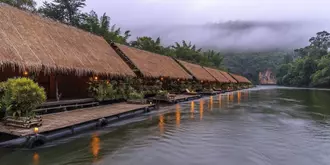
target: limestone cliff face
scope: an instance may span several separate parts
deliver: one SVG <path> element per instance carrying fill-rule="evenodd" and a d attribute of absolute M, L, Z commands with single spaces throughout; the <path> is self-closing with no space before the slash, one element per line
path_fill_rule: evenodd
<path fill-rule="evenodd" d="M 273 73 L 270 69 L 268 69 L 263 72 L 259 72 L 259 83 L 262 85 L 275 85 L 277 81 L 276 78 Z"/>

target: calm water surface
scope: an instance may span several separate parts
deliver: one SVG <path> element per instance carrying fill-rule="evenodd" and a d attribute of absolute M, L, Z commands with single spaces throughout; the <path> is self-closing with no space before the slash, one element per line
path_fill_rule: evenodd
<path fill-rule="evenodd" d="M 103 165 L 187 165 L 212 164 L 237 165 L 241 164 L 250 165 L 330 165 L 330 91 L 268 87 L 259 87 L 254 89 L 218 96 L 208 97 L 201 100 L 179 104 L 172 107 L 133 119 L 109 126 L 105 128 L 67 139 L 53 142 L 43 147 L 31 150 L 17 149 L 0 149 L 0 165 L 87 165 L 92 164 Z"/>

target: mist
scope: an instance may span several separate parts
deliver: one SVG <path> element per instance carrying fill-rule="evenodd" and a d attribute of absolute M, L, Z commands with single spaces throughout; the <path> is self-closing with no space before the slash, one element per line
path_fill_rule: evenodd
<path fill-rule="evenodd" d="M 282 0 L 234 0 L 228 1 L 206 0 L 122 0 L 87 0 L 87 6 L 83 9 L 86 13 L 93 9 L 101 16 L 105 11 L 111 18 L 111 23 L 117 25 L 124 30 L 130 30 L 132 35 L 130 40 L 134 40 L 139 36 L 150 36 L 154 38 L 161 37 L 162 41 L 164 45 L 169 45 L 183 40 L 190 41 L 200 47 L 222 50 L 234 50 L 255 51 L 281 49 L 290 50 L 308 45 L 308 39 L 320 31 L 329 30 L 330 25 L 330 13 L 328 9 L 330 1 L 322 0 L 292 0 L 288 1 Z"/>

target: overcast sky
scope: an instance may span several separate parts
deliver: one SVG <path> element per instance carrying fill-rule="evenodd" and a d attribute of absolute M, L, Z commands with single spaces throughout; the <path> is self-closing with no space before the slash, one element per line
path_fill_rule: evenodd
<path fill-rule="evenodd" d="M 100 15 L 105 12 L 111 17 L 112 22 L 120 26 L 125 29 L 131 29 L 133 36 L 145 35 L 160 36 L 164 38 L 165 42 L 171 42 L 175 40 L 187 39 L 197 43 L 200 39 L 203 42 L 211 42 L 210 37 L 214 36 L 214 32 L 207 33 L 211 36 L 207 39 L 199 34 L 202 31 L 196 31 L 196 26 L 210 23 L 232 21 L 252 21 L 255 23 L 271 22 L 282 25 L 284 21 L 286 30 L 283 34 L 283 27 L 281 34 L 288 35 L 283 37 L 295 37 L 295 39 L 289 42 L 294 42 L 297 40 L 306 39 L 318 31 L 327 30 L 330 20 L 330 0 L 87 0 L 87 5 L 83 10 L 87 12 L 94 10 Z M 273 24 L 269 25 L 255 28 L 242 32 L 241 30 L 239 36 L 244 35 L 254 38 L 255 44 L 261 43 L 264 37 L 257 34 L 259 29 L 264 36 L 266 30 L 271 29 L 271 37 L 279 37 L 278 30 L 270 28 Z M 237 38 L 224 38 L 230 42 L 235 41 L 233 46 L 238 46 L 235 44 L 240 44 L 238 40 L 238 35 L 230 35 Z M 276 39 L 267 43 L 269 44 L 280 41 Z M 236 29 L 228 33 L 237 33 Z M 37 0 L 39 5 L 44 0 Z M 223 37 L 220 44 L 225 42 Z M 205 32 L 205 28 L 200 27 L 199 30 L 203 29 Z M 243 42 L 250 42 L 249 40 Z M 249 43 L 242 43 L 243 45 Z M 180 29 L 177 28 L 184 27 Z"/>

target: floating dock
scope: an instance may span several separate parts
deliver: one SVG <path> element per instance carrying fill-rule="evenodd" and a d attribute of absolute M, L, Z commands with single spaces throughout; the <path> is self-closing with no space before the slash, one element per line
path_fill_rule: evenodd
<path fill-rule="evenodd" d="M 6 126 L 2 123 L 0 123 L 0 132 L 11 136 L 18 137 L 12 140 L 0 143 L 0 146 L 23 146 L 32 147 L 36 144 L 32 144 L 38 140 L 39 140 L 39 143 L 45 143 L 52 140 L 66 136 L 71 135 L 90 129 L 94 128 L 101 127 L 109 123 L 113 122 L 147 112 L 155 109 L 155 104 L 138 104 L 119 103 L 108 105 L 81 109 L 69 111 L 50 114 L 42 115 L 43 125 L 38 128 L 38 134 L 34 133 L 34 128 L 28 129 Z M 36 140 L 31 140 L 32 139 L 38 139 Z"/>
<path fill-rule="evenodd" d="M 171 104 L 178 103 L 182 102 L 196 99 L 201 98 L 201 95 L 194 95 L 182 94 L 178 94 L 180 95 L 176 95 L 173 99 L 167 99 L 154 97 L 149 99 L 150 100 L 154 102 L 158 102 L 156 103 L 162 102 L 166 102 Z"/>

